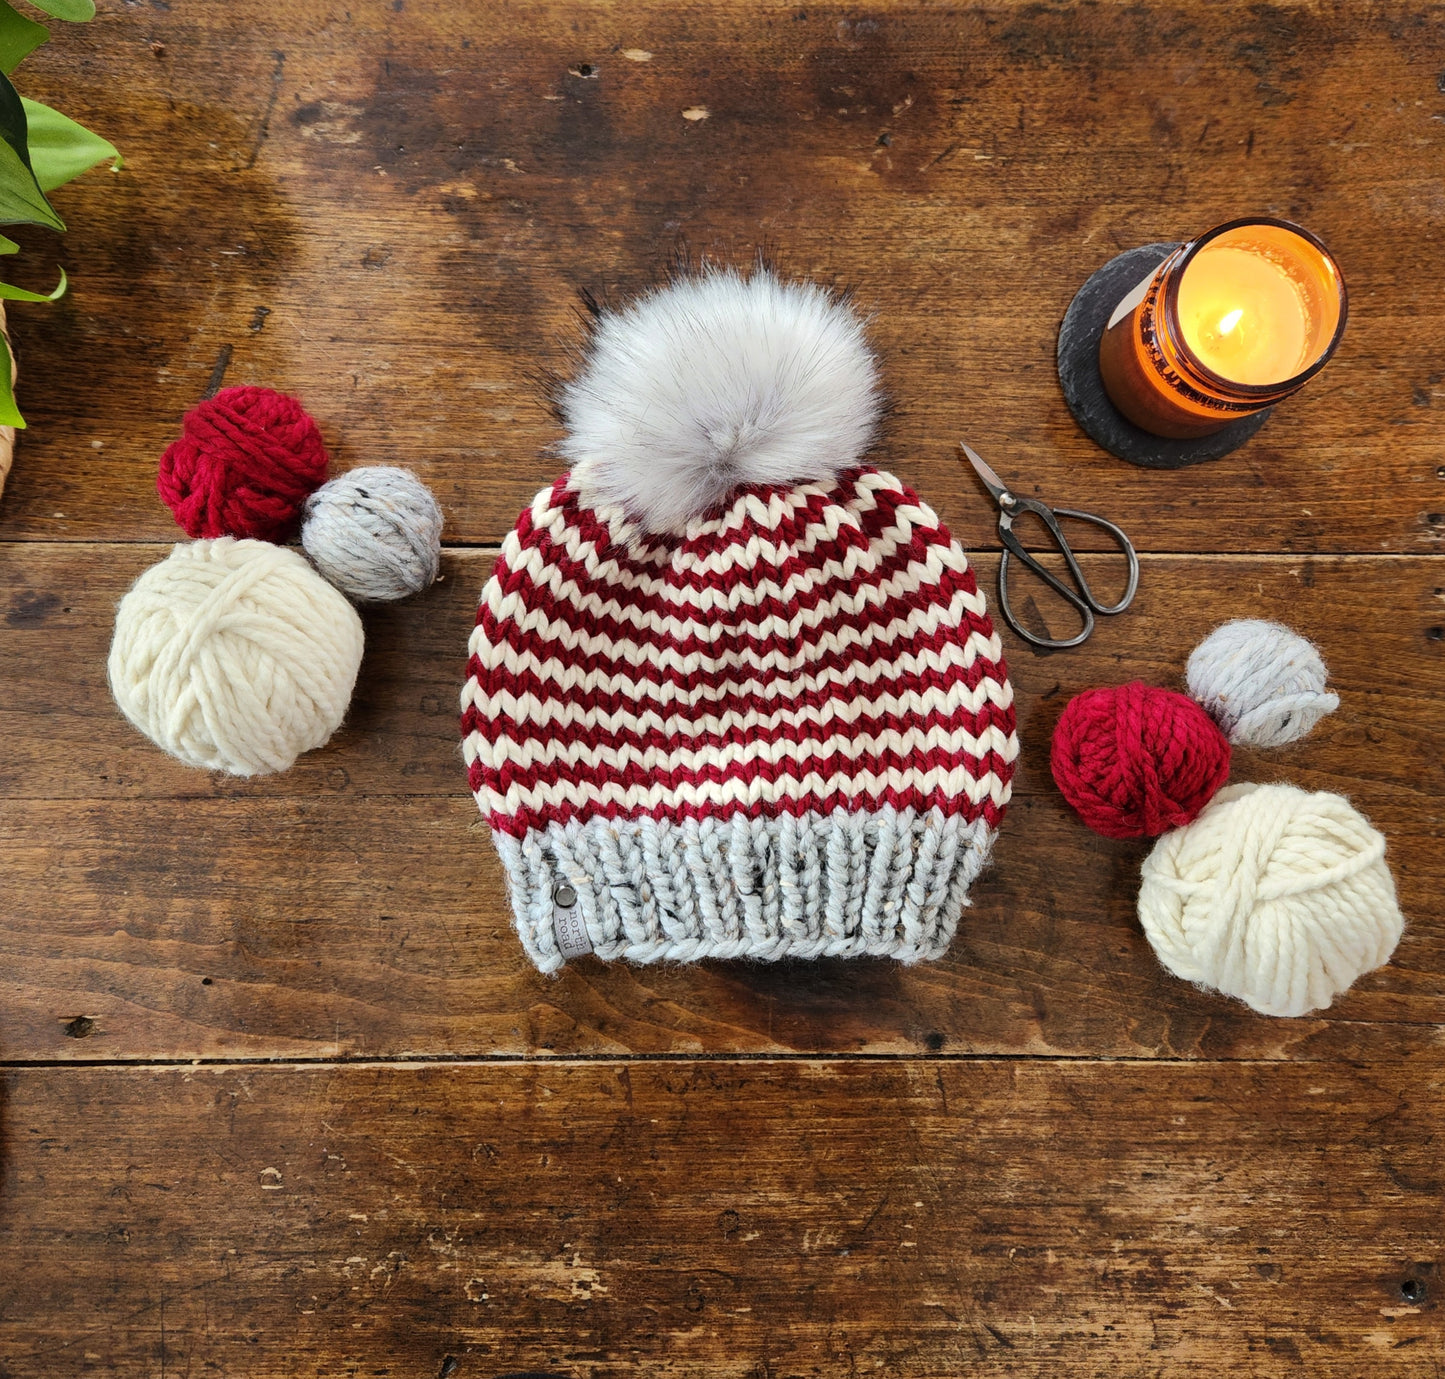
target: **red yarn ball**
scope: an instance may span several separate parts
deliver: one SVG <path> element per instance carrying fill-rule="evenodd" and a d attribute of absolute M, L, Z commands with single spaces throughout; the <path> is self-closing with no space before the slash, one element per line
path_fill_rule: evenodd
<path fill-rule="evenodd" d="M 239 537 L 281 542 L 295 531 L 304 499 L 324 481 L 328 458 L 319 428 L 297 400 L 266 387 L 227 387 L 185 414 L 181 435 L 163 452 L 156 489 L 191 538 Z"/>
<path fill-rule="evenodd" d="M 1058 723 L 1052 741 L 1051 768 L 1060 791 L 1091 829 L 1110 838 L 1153 837 L 1193 821 L 1227 780 L 1231 747 L 1219 727 L 1196 702 L 1179 693 L 1135 683 L 1085 691 L 1070 701 Z"/>

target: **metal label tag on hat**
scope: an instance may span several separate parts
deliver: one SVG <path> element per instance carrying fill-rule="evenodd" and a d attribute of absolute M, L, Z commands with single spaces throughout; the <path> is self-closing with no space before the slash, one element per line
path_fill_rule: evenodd
<path fill-rule="evenodd" d="M 568 882 L 560 882 L 552 892 L 554 931 L 558 947 L 566 960 L 590 954 L 593 950 L 585 924 L 577 905 L 577 892 Z"/>

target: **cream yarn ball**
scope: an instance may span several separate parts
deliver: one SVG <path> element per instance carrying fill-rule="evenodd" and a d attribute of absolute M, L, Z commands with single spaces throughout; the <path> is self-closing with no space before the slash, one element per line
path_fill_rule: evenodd
<path fill-rule="evenodd" d="M 306 499 L 301 537 L 304 550 L 321 574 L 338 589 L 360 602 L 393 601 L 421 591 L 435 581 L 439 567 L 443 516 L 432 494 L 416 475 L 398 467 L 376 466 L 351 470 L 317 489 Z"/>
<path fill-rule="evenodd" d="M 355 609 L 293 550 L 261 541 L 226 537 L 176 545 L 170 556 L 142 574 L 120 603 L 108 664 L 111 693 L 129 721 L 156 744 L 189 765 L 247 776 L 288 769 L 300 753 L 325 744 L 340 724 L 348 706 L 363 654 L 363 629 Z"/>
<path fill-rule="evenodd" d="M 1287 784 L 1242 784 L 1223 789 L 1193 824 L 1163 836 L 1144 863 L 1138 910 L 1143 929 L 1162 964 L 1176 976 L 1240 999 L 1260 1013 L 1295 1017 L 1327 1006 L 1359 976 L 1388 962 L 1404 928 L 1392 877 L 1384 860 L 1385 840 L 1340 794 L 1310 793 Z"/>
<path fill-rule="evenodd" d="M 1263 620 L 1243 619 L 1224 623 L 1194 649 L 1185 671 L 1190 694 L 1214 717 L 1232 743 L 1263 747 L 1280 746 L 1306 736 L 1319 720 L 1339 707 L 1339 697 L 1325 689 L 1327 670 L 1315 646 L 1285 626 Z"/>

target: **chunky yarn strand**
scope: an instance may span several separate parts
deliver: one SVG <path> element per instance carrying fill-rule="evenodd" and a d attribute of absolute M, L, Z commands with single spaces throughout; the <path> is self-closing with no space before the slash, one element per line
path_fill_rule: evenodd
<path fill-rule="evenodd" d="M 1092 689 L 1077 695 L 1066 707 L 1053 735 L 1050 767 L 1061 792 L 1089 828 L 1111 838 L 1155 836 L 1193 821 L 1229 776 L 1230 746 L 1218 727 L 1199 706 L 1183 695 L 1135 682 L 1118 687 Z"/>
<path fill-rule="evenodd" d="M 1316 647 L 1281 624 L 1244 618 L 1223 624 L 1195 648 L 1188 661 L 1186 676 L 1190 694 L 1213 716 L 1233 744 L 1275 748 L 1306 736 L 1321 719 L 1339 707 L 1339 696 L 1326 690 L 1326 667 Z"/>
<path fill-rule="evenodd" d="M 345 598 L 319 577 L 296 551 L 261 542 L 222 538 L 176 546 L 170 556 L 141 575 L 119 605 L 108 668 L 112 694 L 130 722 L 160 747 L 189 765 L 246 776 L 286 770 L 301 753 L 326 743 L 344 717 L 361 662 L 364 636 L 358 615 Z"/>
<path fill-rule="evenodd" d="M 319 428 L 297 400 L 265 387 L 229 387 L 199 404 L 185 415 L 181 435 L 161 456 L 156 489 L 188 536 L 207 539 L 228 536 L 280 542 L 294 534 L 303 501 L 324 479 L 328 458 Z"/>
<path fill-rule="evenodd" d="M 1405 927 L 1385 856 L 1385 839 L 1339 794 L 1310 793 L 1286 784 L 1246 785 L 1225 788 L 1191 826 L 1164 836 L 1144 863 L 1138 911 L 1142 927 L 1163 966 L 1176 976 L 1242 1000 L 1254 1010 L 1274 1016 L 1299 1016 L 1325 1007 L 1361 975 L 1387 963 Z"/>
<path fill-rule="evenodd" d="M 320 487 L 306 499 L 301 537 L 305 552 L 322 576 L 351 598 L 364 603 L 398 600 L 426 589 L 436 579 L 439 567 L 443 516 L 432 494 L 414 473 L 400 468 L 377 466 L 352 470 Z"/>

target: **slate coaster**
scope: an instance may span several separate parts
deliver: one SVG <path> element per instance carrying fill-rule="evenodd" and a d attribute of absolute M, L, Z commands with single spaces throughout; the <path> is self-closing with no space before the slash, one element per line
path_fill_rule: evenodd
<path fill-rule="evenodd" d="M 1058 372 L 1065 399 L 1080 428 L 1107 452 L 1141 466 L 1172 470 L 1219 458 L 1241 446 L 1261 428 L 1272 409 L 1267 409 L 1232 423 L 1212 435 L 1189 439 L 1160 438 L 1135 426 L 1114 407 L 1105 390 L 1098 363 L 1099 340 L 1111 314 L 1122 298 L 1179 246 L 1175 243 L 1156 243 L 1124 251 L 1096 271 L 1077 292 L 1060 326 L 1057 355 Z"/>

